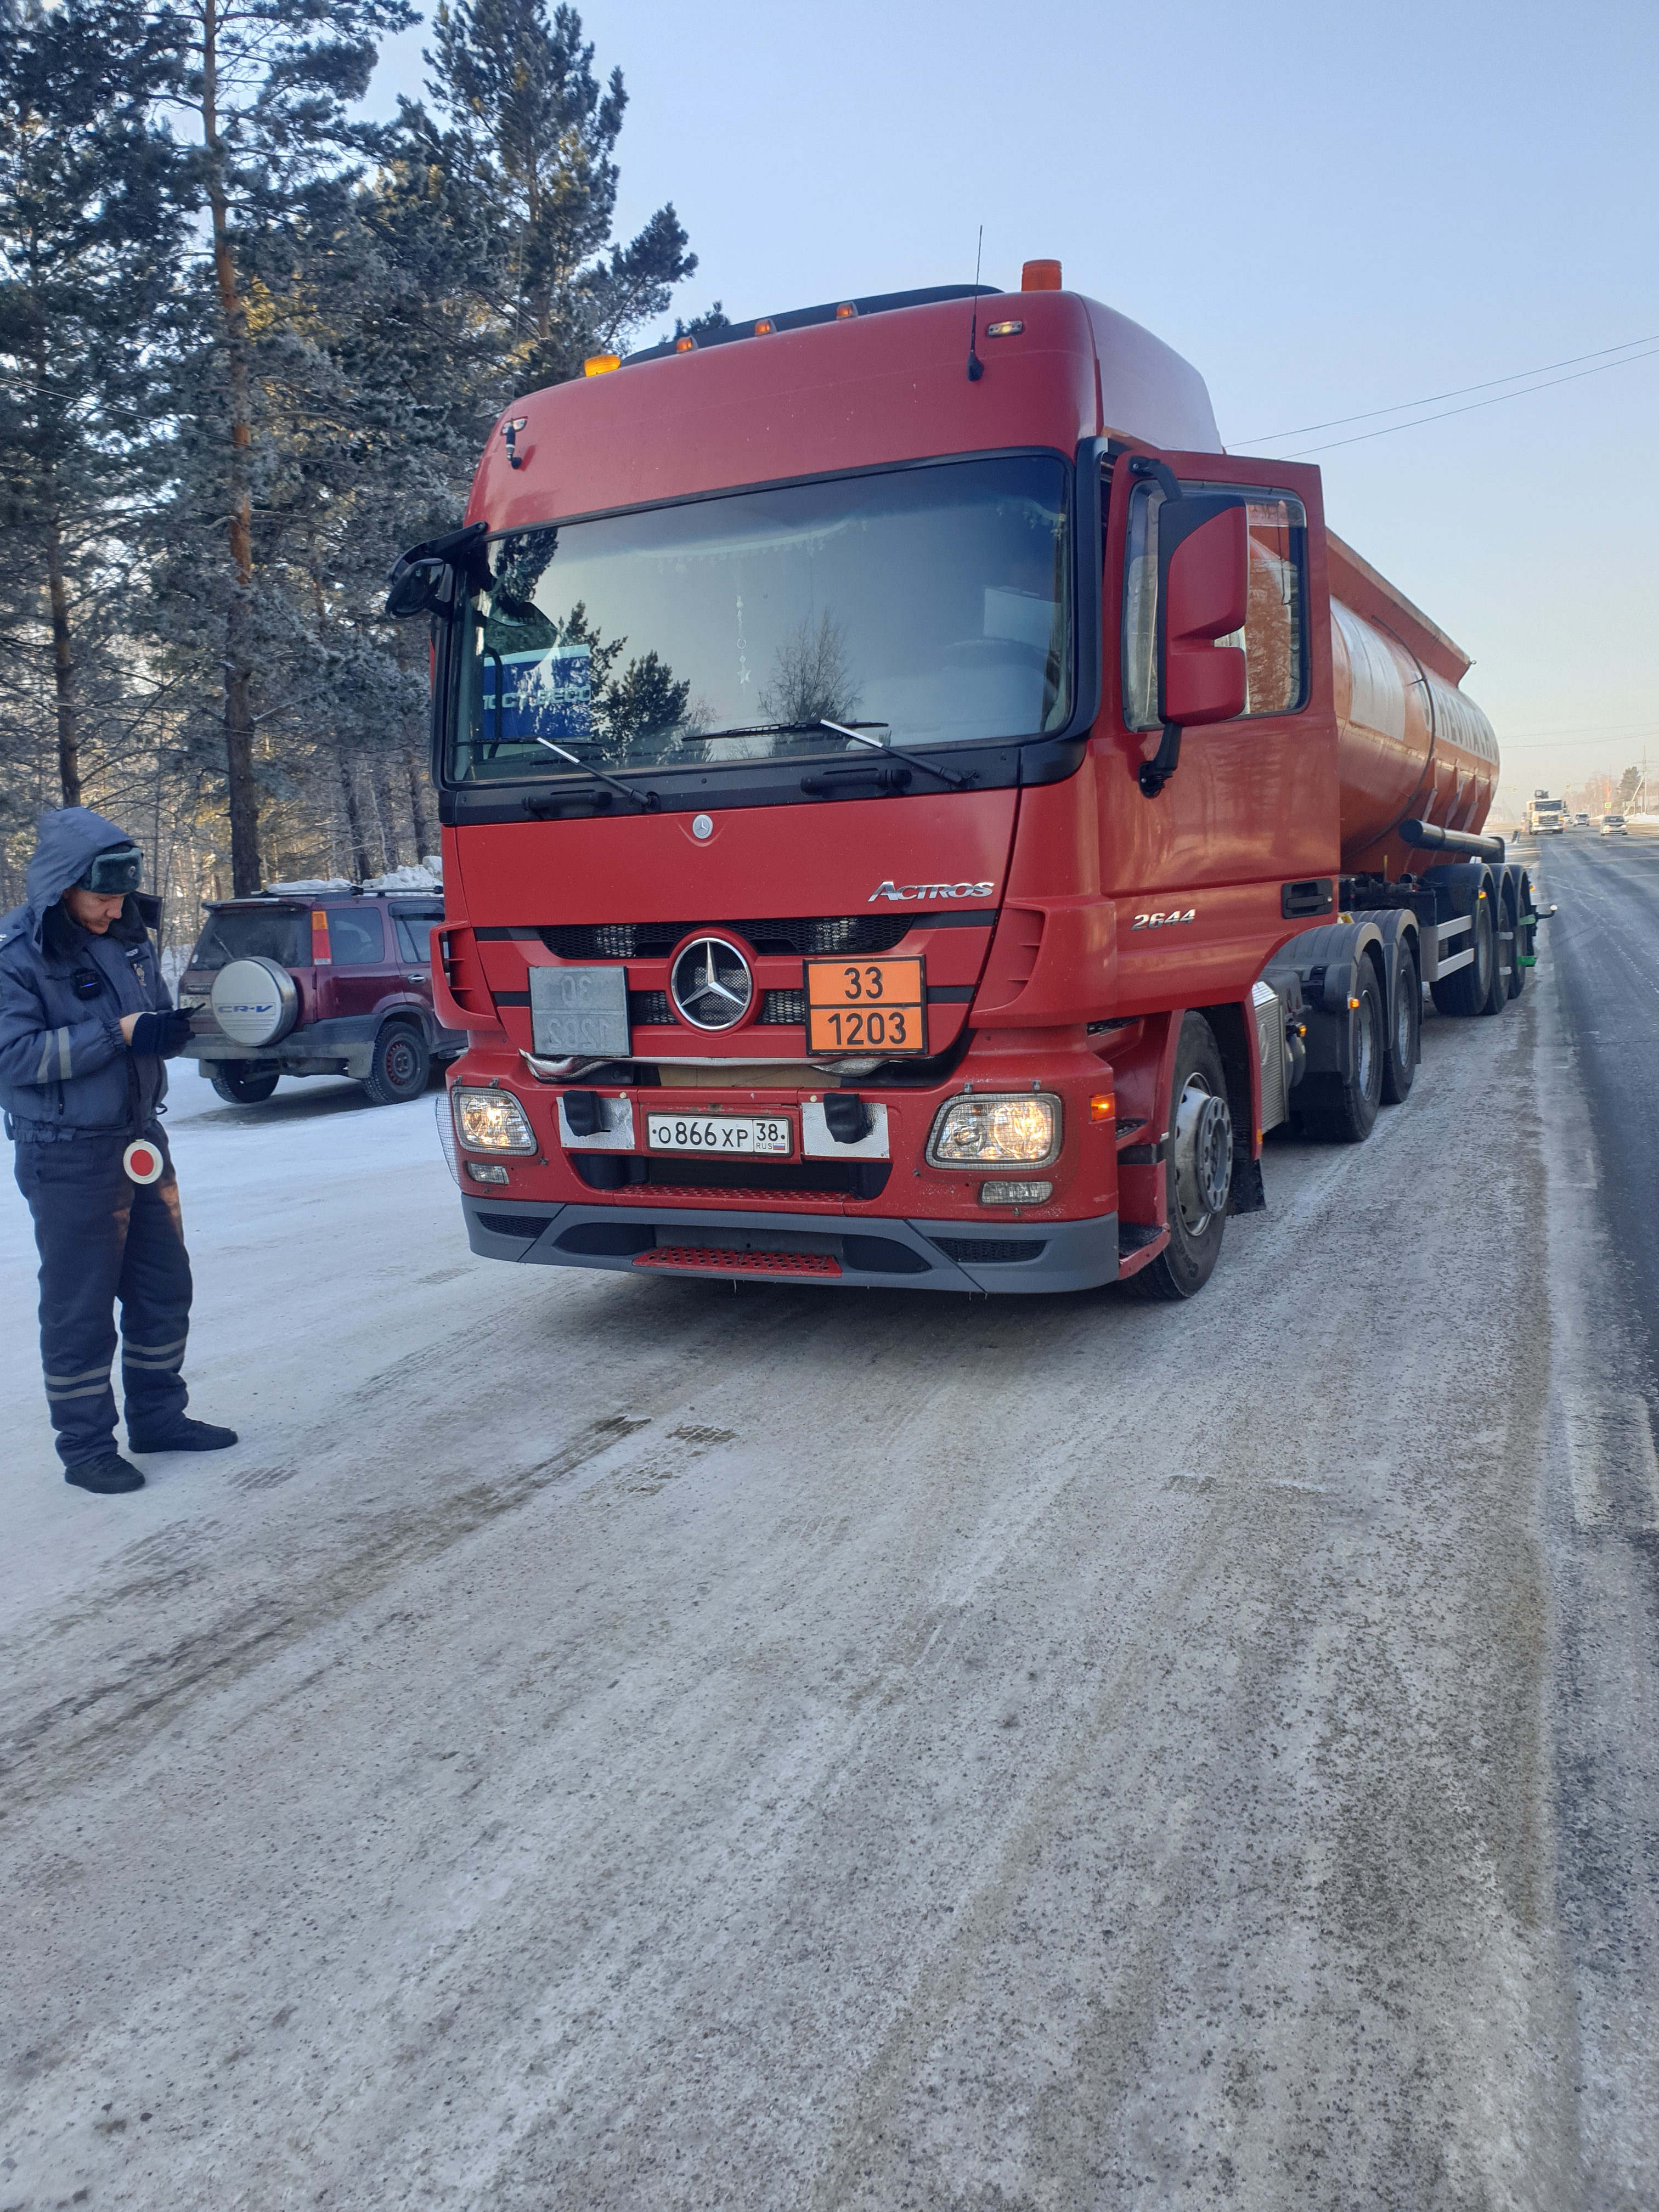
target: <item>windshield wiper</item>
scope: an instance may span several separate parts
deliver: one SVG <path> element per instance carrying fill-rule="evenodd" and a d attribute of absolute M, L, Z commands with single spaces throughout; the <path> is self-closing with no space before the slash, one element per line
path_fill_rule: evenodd
<path fill-rule="evenodd" d="M 879 740 L 862 735 L 862 727 L 890 728 L 890 725 L 881 722 L 855 727 L 822 719 L 817 726 L 844 736 L 859 744 L 936 776 L 952 787 L 960 788 L 978 778 L 943 767 Z"/>
<path fill-rule="evenodd" d="M 712 732 L 698 732 L 699 738 L 708 740 L 748 735 L 806 733 L 825 729 L 933 775 L 953 787 L 961 788 L 978 778 L 947 769 L 862 733 L 865 729 L 889 729 L 890 724 L 878 720 L 859 726 L 848 726 L 821 717 L 807 720 L 769 722 L 738 726 Z"/>
<path fill-rule="evenodd" d="M 535 739 L 586 776 L 625 798 L 645 811 L 657 811 L 661 804 L 657 792 L 629 786 L 583 762 L 563 748 L 538 734 Z"/>

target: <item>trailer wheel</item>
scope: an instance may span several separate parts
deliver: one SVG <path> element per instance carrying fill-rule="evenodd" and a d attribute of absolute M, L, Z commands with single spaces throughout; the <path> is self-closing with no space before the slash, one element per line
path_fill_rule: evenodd
<path fill-rule="evenodd" d="M 1509 981 L 1510 998 L 1519 997 L 1524 987 L 1527 969 L 1522 962 L 1535 956 L 1536 923 L 1526 924 L 1520 917 L 1534 910 L 1534 896 L 1528 878 L 1522 873 L 1519 883 L 1511 973 Z"/>
<path fill-rule="evenodd" d="M 1129 1280 L 1127 1288 L 1147 1299 L 1176 1302 L 1193 1297 L 1208 1279 L 1218 1259 L 1231 1181 L 1233 1135 L 1224 1065 L 1215 1036 L 1201 1015 L 1184 1015 L 1176 1054 L 1169 1124 L 1170 1147 L 1166 1161 L 1166 1205 L 1170 1237 L 1166 1249 Z"/>
<path fill-rule="evenodd" d="M 1442 980 L 1436 980 L 1431 987 L 1435 1004 L 1440 1013 L 1460 1018 L 1474 1016 L 1484 1011 L 1491 995 L 1497 962 L 1492 899 L 1488 896 L 1477 900 L 1469 935 L 1474 961 Z"/>
<path fill-rule="evenodd" d="M 1389 1028 L 1389 1044 L 1383 1058 L 1381 1094 L 1382 1103 L 1403 1103 L 1410 1091 L 1420 1056 L 1421 988 L 1415 956 L 1404 944 L 1400 950 L 1397 965 L 1394 1018 Z"/>
<path fill-rule="evenodd" d="M 1383 1012 L 1382 988 L 1371 961 L 1363 958 L 1358 964 L 1354 991 L 1358 1004 L 1350 1009 L 1352 1047 L 1349 1073 L 1346 1078 L 1328 1076 L 1322 1079 L 1328 1103 L 1302 1109 L 1304 1132 L 1316 1140 L 1343 1143 L 1363 1142 L 1372 1132 L 1382 1100 L 1385 1061 L 1389 1052 L 1388 1029 Z"/>
<path fill-rule="evenodd" d="M 1518 941 L 1513 904 L 1507 890 L 1495 890 L 1486 903 L 1495 906 L 1491 984 L 1486 1000 L 1479 1011 L 1484 1015 L 1493 1016 L 1503 1012 L 1509 1001 Z M 1509 940 L 1510 974 L 1503 973 L 1504 934 L 1507 933 Z"/>

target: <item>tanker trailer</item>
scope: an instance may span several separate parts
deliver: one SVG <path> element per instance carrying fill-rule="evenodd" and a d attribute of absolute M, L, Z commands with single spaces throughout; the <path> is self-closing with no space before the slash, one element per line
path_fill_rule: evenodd
<path fill-rule="evenodd" d="M 1340 921 L 1291 941 L 1266 977 L 1290 1001 L 1301 995 L 1296 1095 L 1286 1099 L 1311 1133 L 1347 1141 L 1367 1134 L 1374 1112 L 1366 1101 L 1370 1054 L 1381 1054 L 1380 1103 L 1399 1103 L 1408 1091 L 1418 1055 L 1422 982 L 1429 983 L 1437 1010 L 1454 1016 L 1496 1015 L 1521 991 L 1535 957 L 1536 909 L 1527 869 L 1506 859 L 1503 839 L 1481 834 L 1498 792 L 1498 741 L 1486 715 L 1460 686 L 1471 661 L 1449 637 L 1339 538 L 1326 532 L 1340 846 Z M 1372 1011 L 1354 1006 L 1354 982 L 1368 957 L 1385 984 L 1376 1009 L 1383 1035 L 1364 1034 Z"/>

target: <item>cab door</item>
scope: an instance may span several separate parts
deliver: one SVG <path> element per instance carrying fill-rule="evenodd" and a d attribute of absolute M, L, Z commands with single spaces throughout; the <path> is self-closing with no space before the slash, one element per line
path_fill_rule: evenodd
<path fill-rule="evenodd" d="M 1237 1000 L 1246 994 L 1270 952 L 1297 928 L 1334 911 L 1340 830 L 1320 472 L 1307 466 L 1132 448 L 1114 456 L 1105 532 L 1103 712 L 1096 731 L 1103 887 L 1115 902 L 1121 1013 Z M 1212 641 L 1218 649 L 1243 648 L 1246 674 L 1244 709 L 1231 719 L 1181 727 L 1176 767 L 1162 779 L 1151 768 L 1169 752 L 1159 696 L 1161 518 L 1171 500 L 1218 495 L 1242 499 L 1248 525 L 1243 627 Z"/>

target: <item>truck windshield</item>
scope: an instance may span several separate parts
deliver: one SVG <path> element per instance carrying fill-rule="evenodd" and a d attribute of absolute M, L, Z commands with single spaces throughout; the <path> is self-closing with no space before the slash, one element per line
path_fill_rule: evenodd
<path fill-rule="evenodd" d="M 605 770 L 856 750 L 856 741 L 820 726 L 838 721 L 902 749 L 1030 737 L 1063 727 L 1070 714 L 1070 605 L 1066 464 L 1054 455 L 1024 455 L 924 466 L 712 498 L 622 516 L 519 531 L 489 543 L 490 585 L 467 605 L 453 696 L 448 773 L 458 782 L 572 774 L 550 744 Z"/>

